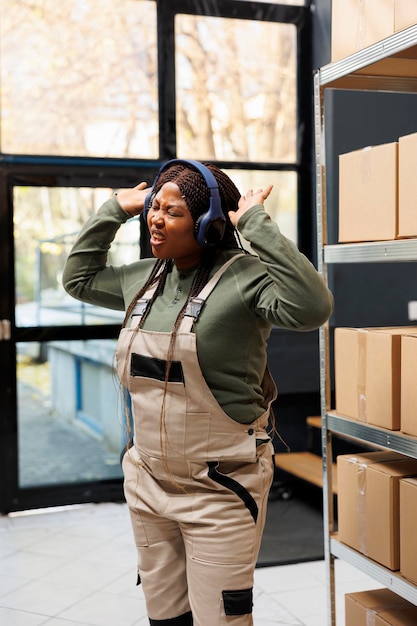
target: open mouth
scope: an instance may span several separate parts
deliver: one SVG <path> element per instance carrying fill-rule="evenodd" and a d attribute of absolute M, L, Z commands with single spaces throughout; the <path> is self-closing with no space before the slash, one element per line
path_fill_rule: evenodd
<path fill-rule="evenodd" d="M 151 232 L 151 243 L 152 245 L 156 245 L 160 244 L 165 241 L 165 238 L 159 231 L 153 230 Z"/>

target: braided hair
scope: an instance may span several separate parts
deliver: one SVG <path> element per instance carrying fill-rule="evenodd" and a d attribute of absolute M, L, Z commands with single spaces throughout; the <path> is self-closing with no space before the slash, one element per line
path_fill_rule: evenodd
<path fill-rule="evenodd" d="M 189 300 L 200 292 L 208 280 L 213 265 L 217 250 L 232 249 L 243 249 L 239 236 L 228 215 L 229 211 L 237 211 L 241 195 L 235 184 L 224 171 L 212 164 L 204 163 L 214 176 L 218 185 L 222 208 L 226 221 L 224 237 L 212 248 L 203 249 L 202 262 L 198 270 L 183 311 L 179 313 L 180 322 Z M 191 166 L 181 163 L 175 163 L 163 170 L 154 185 L 153 198 L 166 182 L 174 182 L 179 188 L 186 202 L 195 224 L 201 215 L 208 211 L 210 199 L 210 191 L 202 175 Z M 127 323 L 138 299 L 157 281 L 158 285 L 141 321 L 142 326 L 155 299 L 163 292 L 167 276 L 172 269 L 173 261 L 169 259 L 157 261 L 148 279 L 133 299 L 127 310 L 123 325 Z"/>

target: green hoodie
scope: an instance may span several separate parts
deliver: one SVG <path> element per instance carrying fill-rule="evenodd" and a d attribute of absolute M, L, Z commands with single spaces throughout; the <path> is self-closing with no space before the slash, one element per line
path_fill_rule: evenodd
<path fill-rule="evenodd" d="M 264 412 L 261 384 L 267 360 L 266 348 L 272 325 L 298 331 L 309 331 L 317 328 L 327 320 L 332 311 L 333 298 L 316 269 L 291 241 L 285 237 L 260 204 L 247 211 L 238 221 L 238 229 L 244 239 L 250 242 L 254 254 L 246 255 L 235 261 L 225 273 L 207 301 L 195 326 L 198 356 L 203 375 L 216 400 L 230 417 L 242 423 L 251 423 Z M 108 201 L 85 224 L 69 256 L 64 270 L 63 283 L 67 292 L 75 298 L 88 303 L 113 309 L 125 310 L 146 280 L 156 259 L 143 259 L 128 265 L 116 267 L 107 265 L 108 251 L 118 229 L 130 218 L 114 198 Z M 186 298 L 196 270 L 179 272 L 175 266 L 168 277 L 163 293 L 155 301 L 143 327 L 146 330 L 170 332 Z M 212 274 L 232 255 L 238 254 L 240 250 L 225 250 L 218 253 Z"/>

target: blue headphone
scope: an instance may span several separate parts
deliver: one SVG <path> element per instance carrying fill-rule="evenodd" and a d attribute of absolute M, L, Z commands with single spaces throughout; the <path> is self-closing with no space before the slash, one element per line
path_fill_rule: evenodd
<path fill-rule="evenodd" d="M 197 219 L 195 226 L 195 236 L 199 244 L 204 247 L 214 246 L 222 240 L 225 231 L 226 221 L 221 205 L 221 200 L 217 181 L 212 173 L 206 166 L 199 162 L 192 160 L 172 159 L 162 165 L 153 182 L 152 187 L 145 198 L 143 214 L 146 221 L 149 210 L 152 204 L 153 198 L 155 194 L 154 189 L 157 180 L 162 172 L 173 164 L 178 163 L 190 166 L 196 170 L 202 175 L 210 193 L 210 198 L 209 209 Z"/>

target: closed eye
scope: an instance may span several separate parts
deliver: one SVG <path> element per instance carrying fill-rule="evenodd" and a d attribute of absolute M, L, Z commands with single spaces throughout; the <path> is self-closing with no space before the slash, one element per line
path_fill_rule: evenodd
<path fill-rule="evenodd" d="M 160 210 L 167 214 L 171 217 L 183 217 L 185 212 L 183 208 L 174 206 L 172 207 L 163 208 L 158 205 L 158 203 L 154 202 L 150 207 L 149 211 L 158 211 Z"/>

